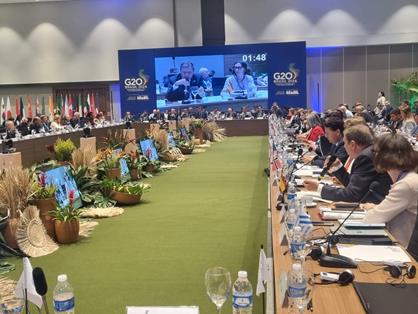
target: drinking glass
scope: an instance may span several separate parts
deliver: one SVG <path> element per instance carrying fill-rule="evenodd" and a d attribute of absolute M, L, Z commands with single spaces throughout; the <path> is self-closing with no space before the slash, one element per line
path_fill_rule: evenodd
<path fill-rule="evenodd" d="M 194 98 L 195 100 L 198 93 L 198 89 L 200 89 L 196 86 L 192 86 L 191 89 L 191 93 L 193 97 L 193 100 Z"/>
<path fill-rule="evenodd" d="M 230 272 L 226 269 L 222 267 L 214 267 L 207 270 L 205 274 L 205 279 L 206 291 L 209 297 L 216 306 L 219 314 L 220 314 L 223 305 L 228 298 L 231 290 L 231 277 Z"/>

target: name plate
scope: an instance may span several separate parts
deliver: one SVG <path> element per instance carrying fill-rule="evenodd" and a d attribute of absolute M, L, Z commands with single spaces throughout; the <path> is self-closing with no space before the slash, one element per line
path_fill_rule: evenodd
<path fill-rule="evenodd" d="M 128 306 L 127 309 L 127 314 L 199 314 L 199 308 L 196 306 L 184 306 L 170 307 L 166 306 L 156 307 L 142 307 Z"/>

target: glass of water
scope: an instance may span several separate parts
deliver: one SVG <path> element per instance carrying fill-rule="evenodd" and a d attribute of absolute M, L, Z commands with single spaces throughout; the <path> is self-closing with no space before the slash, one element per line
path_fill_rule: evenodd
<path fill-rule="evenodd" d="M 220 267 L 214 267 L 207 270 L 205 274 L 205 279 L 206 291 L 209 297 L 216 306 L 219 314 L 221 313 L 222 306 L 228 298 L 230 294 L 231 288 L 231 277 L 230 273 L 226 268 Z"/>

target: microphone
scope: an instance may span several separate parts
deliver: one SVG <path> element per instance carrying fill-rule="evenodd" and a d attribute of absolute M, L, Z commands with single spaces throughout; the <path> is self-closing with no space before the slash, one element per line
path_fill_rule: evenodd
<path fill-rule="evenodd" d="M 355 261 L 348 257 L 337 254 L 331 254 L 331 250 L 330 243 L 336 244 L 338 241 L 338 236 L 335 235 L 341 228 L 344 224 L 359 207 L 362 202 L 370 195 L 377 192 L 375 191 L 378 186 L 379 188 L 379 182 L 373 181 L 370 185 L 368 192 L 362 197 L 357 206 L 354 207 L 347 216 L 338 227 L 336 230 L 334 230 L 330 236 L 328 236 L 327 250 L 325 255 L 321 255 L 319 259 L 319 265 L 326 267 L 349 268 L 357 268 L 357 264 Z"/>
<path fill-rule="evenodd" d="M 48 289 L 46 279 L 43 270 L 39 267 L 35 267 L 33 270 L 32 274 L 36 291 L 38 294 L 42 296 L 43 304 L 44 302 L 46 314 L 49 314 L 49 312 L 46 297 L 47 291 Z"/>
<path fill-rule="evenodd" d="M 327 173 L 332 165 L 336 160 L 339 157 L 335 155 L 335 154 L 339 147 L 343 146 L 344 144 L 344 142 L 342 141 L 338 143 L 337 142 L 334 152 L 334 154 L 329 154 L 330 158 L 327 164 L 327 165 L 324 166 L 323 170 L 322 170 L 318 179 L 320 181 L 324 178 Z"/>

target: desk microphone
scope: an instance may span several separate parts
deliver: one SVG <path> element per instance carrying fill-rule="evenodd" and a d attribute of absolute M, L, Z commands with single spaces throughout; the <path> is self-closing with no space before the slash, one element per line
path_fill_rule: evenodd
<path fill-rule="evenodd" d="M 334 244 L 338 243 L 338 237 L 336 234 L 344 224 L 351 216 L 359 208 L 361 203 L 370 195 L 376 193 L 375 189 L 379 186 L 379 182 L 373 181 L 370 186 L 368 191 L 361 199 L 356 207 L 354 207 L 342 222 L 334 232 L 328 237 L 326 255 L 322 254 L 319 258 L 319 265 L 326 267 L 349 268 L 357 268 L 357 264 L 355 261 L 348 257 L 337 254 L 331 254 L 331 248 L 330 243 Z"/>
<path fill-rule="evenodd" d="M 321 181 L 325 176 L 334 162 L 335 162 L 338 157 L 334 154 L 332 154 L 328 155 L 330 156 L 328 163 L 325 165 L 319 176 L 318 180 Z M 336 146 L 335 152 L 336 152 L 338 148 L 344 145 L 344 142 L 339 142 Z"/>
<path fill-rule="evenodd" d="M 49 312 L 46 297 L 47 291 L 48 289 L 46 279 L 43 270 L 39 267 L 35 267 L 32 272 L 35 288 L 37 293 L 42 296 L 43 303 L 45 306 L 45 310 L 46 314 L 49 314 Z"/>

